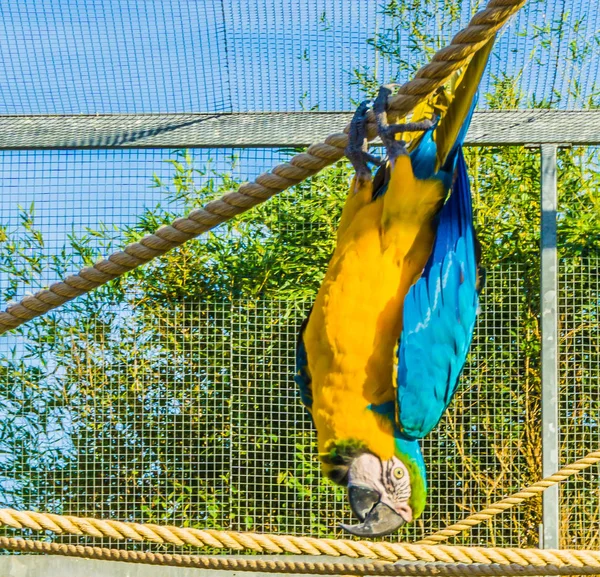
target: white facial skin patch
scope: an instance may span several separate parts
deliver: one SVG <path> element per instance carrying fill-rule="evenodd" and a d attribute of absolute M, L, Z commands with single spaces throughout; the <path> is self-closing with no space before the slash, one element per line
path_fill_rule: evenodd
<path fill-rule="evenodd" d="M 376 491 L 380 496 L 380 501 L 402 516 L 406 522 L 411 522 L 413 517 L 411 507 L 407 504 L 411 494 L 410 478 L 409 471 L 402 461 L 395 457 L 383 462 L 377 457 L 370 453 L 365 453 L 358 456 L 351 464 L 348 476 L 350 486 L 362 487 Z"/>

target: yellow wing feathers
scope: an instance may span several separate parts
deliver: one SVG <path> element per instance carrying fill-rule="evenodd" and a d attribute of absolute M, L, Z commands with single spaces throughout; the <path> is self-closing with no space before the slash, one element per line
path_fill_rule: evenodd
<path fill-rule="evenodd" d="M 416 236 L 424 225 L 429 225 L 433 216 L 439 209 L 444 199 L 445 193 L 442 182 L 438 180 L 419 180 L 415 178 L 412 170 L 411 161 L 408 156 L 400 156 L 396 161 L 396 165 L 393 169 L 387 191 L 383 198 L 383 205 L 382 225 L 384 232 L 384 246 L 394 245 L 403 251 L 408 251 L 414 243 Z"/>
<path fill-rule="evenodd" d="M 435 171 L 440 169 L 457 140 L 458 135 L 463 125 L 474 97 L 477 92 L 495 40 L 493 37 L 486 45 L 475 53 L 466 67 L 460 69 L 453 74 L 446 86 L 439 88 L 428 100 L 421 103 L 410 114 L 410 120 L 432 119 L 436 117 L 441 117 L 445 120 L 437 126 L 434 135 L 437 148 L 437 159 Z M 410 152 L 417 146 L 423 135 L 412 132 L 406 132 L 397 135 L 397 139 L 402 140 L 407 143 L 407 147 Z M 398 121 L 404 124 L 409 118 L 404 118 Z"/>
<path fill-rule="evenodd" d="M 490 53 L 494 44 L 495 36 L 484 47 L 478 50 L 472 58 L 468 66 L 455 73 L 448 89 L 451 100 L 443 117 L 444 121 L 440 123 L 435 132 L 435 137 L 437 148 L 437 160 L 436 171 L 442 166 L 456 141 L 477 91 L 488 61 Z"/>
<path fill-rule="evenodd" d="M 340 240 L 353 222 L 359 211 L 371 203 L 373 192 L 372 180 L 361 181 L 354 177 L 350 186 L 350 191 L 343 208 L 337 233 L 337 240 L 336 251 L 340 244 Z"/>

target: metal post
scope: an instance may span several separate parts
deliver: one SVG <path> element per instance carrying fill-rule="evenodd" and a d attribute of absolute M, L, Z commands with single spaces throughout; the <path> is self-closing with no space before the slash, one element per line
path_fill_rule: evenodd
<path fill-rule="evenodd" d="M 557 182 L 556 169 L 557 147 L 553 145 L 541 145 L 541 325 L 542 429 L 543 473 L 544 477 L 554 474 L 559 468 L 558 394 L 558 365 L 557 268 L 557 226 L 556 222 L 557 204 Z M 543 494 L 543 526 L 541 547 L 548 549 L 559 548 L 560 513 L 558 485 L 546 490 Z"/>

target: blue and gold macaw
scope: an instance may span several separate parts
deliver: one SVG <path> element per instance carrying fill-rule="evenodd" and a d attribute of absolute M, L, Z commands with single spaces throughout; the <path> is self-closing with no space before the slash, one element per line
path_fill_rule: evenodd
<path fill-rule="evenodd" d="M 373 108 L 388 158 L 384 164 L 368 153 L 365 125 L 368 106 L 361 103 L 352 122 L 346 153 L 356 171 L 340 220 L 335 250 L 312 310 L 299 332 L 296 379 L 303 402 L 310 412 L 317 430 L 319 456 L 325 474 L 336 483 L 347 486 L 350 505 L 360 524 L 342 527 L 362 537 L 387 534 L 420 516 L 426 504 L 427 485 L 425 464 L 418 441 L 435 428 L 456 392 L 458 379 L 466 359 L 475 324 L 481 280 L 478 245 L 473 226 L 469 182 L 461 148 L 475 104 L 477 89 L 491 49 L 492 41 L 474 56 L 465 70 L 456 72 L 449 85 L 415 110 L 412 118 L 426 118 L 416 123 L 388 125 L 387 112 L 388 87 L 382 87 Z M 373 179 L 367 163 L 382 164 Z M 417 133 L 408 144 L 404 140 Z"/>

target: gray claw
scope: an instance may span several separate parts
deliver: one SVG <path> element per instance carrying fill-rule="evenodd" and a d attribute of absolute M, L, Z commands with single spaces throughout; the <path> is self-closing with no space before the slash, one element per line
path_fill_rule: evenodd
<path fill-rule="evenodd" d="M 366 134 L 366 118 L 369 106 L 367 101 L 363 101 L 359 106 L 356 111 L 351 122 L 349 134 L 349 143 L 345 150 L 345 154 L 352 164 L 355 170 L 357 177 L 361 179 L 367 179 L 371 177 L 371 172 L 367 164 L 369 162 L 376 165 L 380 165 L 382 160 L 378 157 L 373 155 L 368 152 L 368 142 Z"/>
<path fill-rule="evenodd" d="M 389 158 L 392 162 L 399 156 L 408 154 L 405 141 L 400 140 L 396 140 L 394 135 L 404 132 L 414 132 L 430 130 L 435 124 L 430 120 L 425 120 L 424 121 L 390 125 L 387 119 L 387 113 L 388 99 L 392 92 L 389 85 L 381 86 L 373 108 L 377 119 L 378 129 L 378 133 L 386 149 Z"/>

